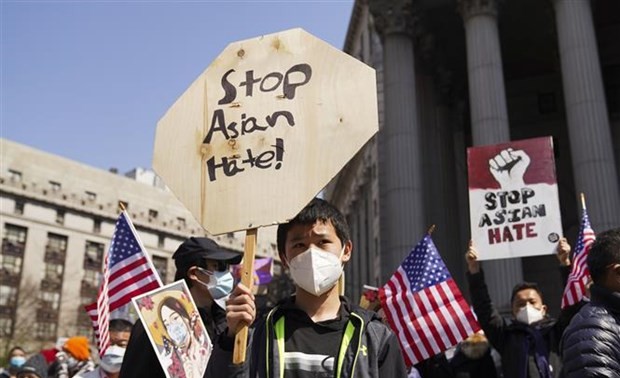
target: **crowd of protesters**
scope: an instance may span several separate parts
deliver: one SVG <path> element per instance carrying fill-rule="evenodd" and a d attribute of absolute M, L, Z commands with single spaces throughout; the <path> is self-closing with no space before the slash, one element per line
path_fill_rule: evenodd
<path fill-rule="evenodd" d="M 466 252 L 468 288 L 474 311 L 482 330 L 470 336 L 451 349 L 411 367 L 406 368 L 396 336 L 374 311 L 363 309 L 340 294 L 337 283 L 353 252 L 346 218 L 327 201 L 315 199 L 292 220 L 278 227 L 277 244 L 282 263 L 289 270 L 296 287 L 294 295 L 281 301 L 264 316 L 258 318 L 254 295 L 242 284 L 232 287 L 229 265 L 239 263 L 241 256 L 222 249 L 210 238 L 188 238 L 175 252 L 176 279 L 185 280 L 214 346 L 204 377 L 421 377 L 425 378 L 464 377 L 544 378 L 553 377 L 620 377 L 620 228 L 599 233 L 588 254 L 587 263 L 592 280 L 590 292 L 582 301 L 563 309 L 557 320 L 549 316 L 543 294 L 535 283 L 516 283 L 510 298 L 511 312 L 509 317 L 502 316 L 491 301 L 476 248 L 471 242 Z M 112 319 L 109 324 L 111 345 L 103 356 L 94 358 L 87 337 L 70 337 L 53 348 L 31 354 L 16 345 L 9 351 L 7 366 L 0 377 L 33 378 L 166 377 L 140 321 L 133 325 L 126 320 Z M 236 330 L 244 324 L 251 324 L 247 358 L 239 364 L 231 364 Z M 570 244 L 563 238 L 558 244 L 556 253 L 564 281 L 570 269 Z"/>

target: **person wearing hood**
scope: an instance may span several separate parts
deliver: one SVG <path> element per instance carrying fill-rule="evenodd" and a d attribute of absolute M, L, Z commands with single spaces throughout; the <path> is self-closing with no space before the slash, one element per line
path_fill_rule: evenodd
<path fill-rule="evenodd" d="M 181 244 L 172 256 L 176 267 L 175 281 L 182 279 L 185 280 L 209 336 L 213 340 L 226 329 L 226 316 L 224 308 L 224 302 L 233 288 L 234 279 L 230 270 L 230 265 L 239 263 L 243 256 L 241 254 L 224 249 L 211 239 L 204 237 L 190 237 Z M 120 371 L 119 377 L 123 378 L 160 377 L 166 377 L 141 321 L 137 321 L 132 330 Z M 204 377 L 216 377 L 210 371 L 210 361 Z"/>
<path fill-rule="evenodd" d="M 338 282 L 343 272 L 343 266 L 350 260 L 353 247 L 345 217 L 334 206 L 323 200 L 314 198 L 292 221 L 279 226 L 277 232 L 277 247 L 283 265 L 288 268 L 296 287 L 295 295 L 280 302 L 250 329 L 251 335 L 245 362 L 233 366 L 232 359 L 235 333 L 242 324 L 252 324 L 256 315 L 254 296 L 242 283 L 236 287 L 227 303 L 227 332 L 219 337 L 213 351 L 214 370 L 220 372 L 220 376 L 269 377 L 407 377 L 407 372 L 396 335 L 381 320 L 375 312 L 363 309 L 339 294 Z"/>
<path fill-rule="evenodd" d="M 29 358 L 19 369 L 17 373 L 16 378 L 48 378 L 48 366 L 47 362 L 45 358 L 42 354 L 38 353 Z"/>
<path fill-rule="evenodd" d="M 73 377 L 74 375 L 81 374 L 94 370 L 95 365 L 91 358 L 89 342 L 87 338 L 83 336 L 75 336 L 67 339 L 63 345 L 62 350 L 56 353 L 54 362 L 49 365 L 48 376 L 56 378 L 64 378 Z"/>
<path fill-rule="evenodd" d="M 510 300 L 512 312 L 512 320 L 504 319 L 492 304 L 478 258 L 478 253 L 471 242 L 466 254 L 468 269 L 467 276 L 472 303 L 479 322 L 488 340 L 501 356 L 501 362 L 504 378 L 529 378 L 540 377 L 544 378 L 557 377 L 561 369 L 561 360 L 559 354 L 559 345 L 563 330 L 568 322 L 565 318 L 574 314 L 570 306 L 563 310 L 558 321 L 548 316 L 542 293 L 537 284 L 524 281 L 514 286 Z M 565 238 L 561 238 L 556 249 L 556 256 L 560 262 L 564 284 L 570 271 L 570 247 Z"/>
<path fill-rule="evenodd" d="M 11 348 L 8 354 L 8 359 L 9 365 L 4 369 L 0 372 L 0 378 L 14 378 L 18 370 L 26 361 L 26 354 L 23 348 L 16 346 Z"/>

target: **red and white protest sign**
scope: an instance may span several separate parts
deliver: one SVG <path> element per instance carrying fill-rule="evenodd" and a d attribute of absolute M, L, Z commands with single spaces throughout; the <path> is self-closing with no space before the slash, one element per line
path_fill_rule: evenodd
<path fill-rule="evenodd" d="M 551 137 L 536 138 L 493 145 L 468 148 L 468 172 L 471 236 L 478 251 L 480 260 L 486 260 L 552 254 L 558 241 L 562 234 L 562 229 L 553 150 L 553 142 Z"/>

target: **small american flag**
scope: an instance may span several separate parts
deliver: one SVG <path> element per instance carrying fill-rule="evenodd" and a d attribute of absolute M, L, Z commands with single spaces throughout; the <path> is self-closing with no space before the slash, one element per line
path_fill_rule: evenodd
<path fill-rule="evenodd" d="M 578 302 L 583 298 L 585 291 L 585 286 L 588 281 L 590 276 L 586 261 L 591 246 L 595 239 L 595 234 L 591 226 L 585 207 L 583 209 L 582 220 L 575 250 L 573 257 L 573 263 L 562 298 L 561 307 L 563 309 Z"/>
<path fill-rule="evenodd" d="M 123 211 L 117 220 L 115 229 L 109 249 L 105 254 L 104 260 L 103 277 L 96 302 L 85 307 L 92 321 L 101 357 L 109 345 L 109 333 L 108 328 L 110 313 L 130 302 L 132 297 L 145 293 L 162 286 L 160 279 L 156 271 L 152 266 L 144 248 L 127 213 Z"/>
<path fill-rule="evenodd" d="M 479 325 L 441 258 L 429 234 L 427 234 L 413 249 L 387 283 L 378 291 L 382 307 L 393 331 L 397 334 L 406 364 L 411 366 L 448 349 L 480 329 Z"/>

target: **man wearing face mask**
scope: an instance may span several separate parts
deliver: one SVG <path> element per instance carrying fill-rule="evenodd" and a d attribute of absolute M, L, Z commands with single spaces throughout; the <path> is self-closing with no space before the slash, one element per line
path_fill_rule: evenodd
<path fill-rule="evenodd" d="M 468 268 L 467 277 L 473 306 L 479 322 L 492 346 L 501 354 L 503 378 L 529 378 L 540 377 L 544 378 L 557 377 L 561 369 L 561 361 L 559 355 L 559 342 L 569 316 L 573 315 L 572 306 L 563 310 L 558 321 L 547 316 L 547 307 L 544 303 L 541 291 L 535 283 L 524 282 L 516 285 L 512 290 L 511 301 L 513 321 L 505 320 L 494 307 L 489 296 L 483 273 L 478 260 L 478 254 L 471 241 L 466 256 Z M 570 246 L 563 237 L 558 244 L 556 251 L 556 256 L 560 262 L 564 282 L 570 271 Z"/>
<path fill-rule="evenodd" d="M 381 320 L 375 312 L 365 310 L 348 301 L 346 297 L 340 296 L 337 283 L 343 272 L 343 265 L 351 259 L 352 247 L 348 226 L 344 217 L 335 207 L 323 200 L 314 199 L 291 221 L 278 227 L 277 236 L 278 251 L 283 265 L 288 268 L 296 286 L 295 295 L 282 301 L 254 326 L 244 364 L 231 365 L 235 331 L 242 323 L 251 324 L 255 318 L 253 297 L 246 287 L 240 284 L 236 287 L 227 303 L 227 333 L 220 336 L 212 357 L 221 376 L 270 377 L 350 377 L 354 376 L 373 377 L 406 377 L 407 373 L 396 336 Z"/>
<path fill-rule="evenodd" d="M 211 340 L 215 340 L 216 336 L 224 331 L 226 327 L 226 315 L 223 307 L 225 299 L 230 293 L 233 287 L 234 280 L 230 271 L 230 265 L 239 263 L 242 258 L 242 254 L 229 251 L 222 248 L 214 241 L 205 237 L 191 237 L 180 245 L 173 255 L 176 268 L 175 280 L 184 279 L 187 285 Z M 137 321 L 134 325 L 119 375 L 122 378 L 159 377 L 166 377 L 162 369 L 141 322 Z M 213 377 L 220 376 L 211 373 L 211 361 L 205 373 L 205 377 Z"/>
<path fill-rule="evenodd" d="M 590 303 L 583 307 L 570 323 L 563 336 L 561 348 L 564 367 L 562 376 L 568 378 L 580 378 L 601 377 L 616 378 L 620 377 L 620 228 L 617 228 L 598 234 L 587 256 L 587 264 L 594 284 L 590 287 L 591 297 Z"/>

